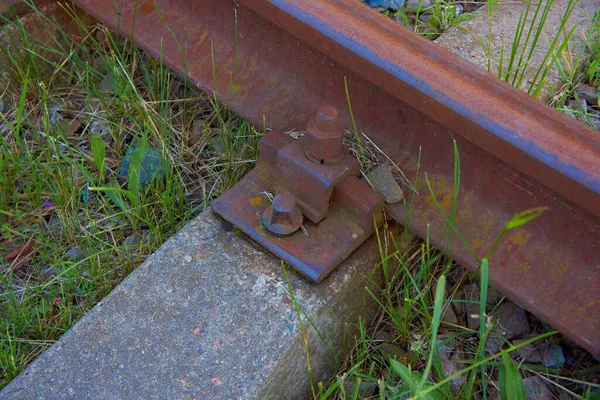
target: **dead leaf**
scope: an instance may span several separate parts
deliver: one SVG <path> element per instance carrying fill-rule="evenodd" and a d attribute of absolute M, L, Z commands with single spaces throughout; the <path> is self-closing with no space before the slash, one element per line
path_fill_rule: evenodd
<path fill-rule="evenodd" d="M 28 264 L 32 261 L 35 250 L 36 243 L 31 239 L 24 245 L 19 247 L 7 254 L 5 258 L 8 260 L 13 260 L 9 267 L 9 271 L 14 271 L 19 269 Z"/>

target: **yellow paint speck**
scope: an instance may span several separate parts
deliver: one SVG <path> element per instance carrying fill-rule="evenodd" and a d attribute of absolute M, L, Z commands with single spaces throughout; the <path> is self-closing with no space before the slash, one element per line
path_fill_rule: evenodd
<path fill-rule="evenodd" d="M 249 198 L 249 203 L 255 206 L 260 206 L 262 203 L 262 198 L 260 197 Z"/>

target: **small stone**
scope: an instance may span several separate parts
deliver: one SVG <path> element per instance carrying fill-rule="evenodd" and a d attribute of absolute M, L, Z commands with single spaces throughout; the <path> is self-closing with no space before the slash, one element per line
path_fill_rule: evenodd
<path fill-rule="evenodd" d="M 540 378 L 540 377 L 536 376 L 523 379 L 523 382 L 525 387 L 528 400 L 549 400 L 553 399 L 553 398 L 549 389 L 545 382 Z"/>
<path fill-rule="evenodd" d="M 544 345 L 540 348 L 541 358 L 541 363 L 548 368 L 560 368 L 564 366 L 565 362 L 565 357 L 561 346 L 551 342 Z"/>
<path fill-rule="evenodd" d="M 367 398 L 373 396 L 375 392 L 379 387 L 377 382 L 361 380 L 359 384 L 353 380 L 348 380 L 344 382 L 344 387 L 348 398 Z"/>
<path fill-rule="evenodd" d="M 59 104 L 54 102 L 51 102 L 47 107 L 50 123 L 55 126 L 58 122 L 63 120 L 63 115 L 59 112 L 61 111 L 63 107 Z"/>
<path fill-rule="evenodd" d="M 392 334 L 389 331 L 385 330 L 379 330 L 375 335 L 374 339 L 380 342 L 392 342 L 393 340 Z"/>
<path fill-rule="evenodd" d="M 562 390 L 561 390 L 559 394 L 558 400 L 575 400 L 575 398 L 568 393 Z M 590 399 L 592 398 L 590 397 L 589 397 Z"/>
<path fill-rule="evenodd" d="M 455 358 L 450 356 L 448 352 L 440 349 L 439 353 L 440 357 L 440 361 L 442 365 L 443 372 L 445 376 L 449 376 L 454 374 L 463 369 L 461 363 L 457 362 Z M 459 392 L 465 381 L 465 374 L 457 376 L 450 381 L 450 386 L 453 394 L 456 396 Z"/>
<path fill-rule="evenodd" d="M 46 281 L 49 280 L 53 278 L 62 272 L 61 270 L 50 267 L 46 267 L 46 268 L 41 269 L 39 273 L 40 277 L 41 278 Z"/>
<path fill-rule="evenodd" d="M 497 312 L 497 320 L 495 325 L 493 331 L 499 334 L 509 340 L 522 337 L 530 333 L 531 329 L 525 311 L 514 303 L 510 302 L 506 302 L 498 307 Z"/>
<path fill-rule="evenodd" d="M 160 151 L 151 145 L 148 145 L 144 150 L 141 161 L 140 175 L 139 178 L 141 188 L 146 188 L 153 178 L 163 178 L 166 174 L 167 171 L 165 162 Z M 121 178 L 126 179 L 128 175 L 132 156 L 134 151 L 138 147 L 130 146 L 127 151 L 119 169 L 119 174 Z"/>
<path fill-rule="evenodd" d="M 473 283 L 465 286 L 458 290 L 455 296 L 455 300 L 464 300 L 467 302 L 453 302 L 454 309 L 459 320 L 464 318 L 467 326 L 471 329 L 479 329 L 479 317 L 480 307 L 479 303 L 480 299 L 480 285 Z M 499 300 L 500 297 L 497 292 L 492 289 L 488 290 L 487 305 L 496 304 Z"/>
<path fill-rule="evenodd" d="M 413 9 L 423 9 L 429 6 L 429 0 L 407 0 L 405 6 L 406 8 Z"/>
<path fill-rule="evenodd" d="M 504 338 L 503 338 L 495 332 L 491 332 L 487 339 L 485 344 L 485 348 L 486 354 L 491 355 L 497 354 L 504 346 L 506 342 Z"/>
<path fill-rule="evenodd" d="M 81 250 L 78 246 L 73 246 L 67 253 L 67 257 L 68 257 L 75 260 L 81 260 L 85 258 L 86 256 L 85 252 Z"/>
<path fill-rule="evenodd" d="M 98 72 L 103 75 L 107 74 L 108 70 L 108 64 L 105 58 L 100 56 L 99 56 L 92 61 L 92 68 L 93 68 Z"/>
<path fill-rule="evenodd" d="M 513 354 L 518 355 L 524 362 L 529 363 L 541 363 L 541 354 L 537 347 L 536 347 L 535 343 L 531 343 L 526 345 L 515 350 Z M 512 345 L 516 346 L 524 342 L 527 339 L 517 339 L 512 341 Z"/>
<path fill-rule="evenodd" d="M 405 3 L 406 0 L 365 0 L 365 3 L 371 7 L 376 8 L 376 7 L 380 7 L 386 9 L 392 9 L 397 11 L 398 10 L 403 7 L 404 7 Z"/>
<path fill-rule="evenodd" d="M 491 400 L 500 400 L 501 398 L 499 390 L 496 384 L 488 383 L 487 385 L 487 389 L 488 399 Z"/>
<path fill-rule="evenodd" d="M 103 137 L 110 136 L 110 130 L 107 125 L 105 120 L 95 120 L 90 122 L 90 133 L 94 135 L 98 135 Z"/>
<path fill-rule="evenodd" d="M 582 83 L 575 90 L 576 95 L 581 99 L 584 99 L 588 104 L 593 106 L 598 105 L 599 91 L 598 89 L 588 84 Z"/>
<path fill-rule="evenodd" d="M 387 203 L 393 204 L 399 202 L 404 198 L 402 189 L 401 188 L 396 181 L 392 173 L 391 168 L 386 162 L 376 167 L 368 173 L 368 179 L 378 193 L 382 195 Z"/>
<path fill-rule="evenodd" d="M 398 346 L 391 343 L 384 343 L 379 346 L 379 350 L 383 355 L 388 357 L 394 359 L 402 364 L 408 365 L 410 361 L 410 356 L 409 352 Z"/>
<path fill-rule="evenodd" d="M 453 308 L 452 305 L 449 305 L 444 312 L 441 319 L 445 322 L 449 324 L 457 325 L 458 324 L 458 320 Z"/>
<path fill-rule="evenodd" d="M 119 84 L 115 78 L 114 78 L 113 74 L 109 72 L 105 75 L 104 76 L 100 83 L 99 82 L 98 88 L 102 91 L 110 93 L 117 93 L 119 90 Z"/>
<path fill-rule="evenodd" d="M 141 244 L 142 237 L 136 233 L 134 233 L 126 237 L 123 244 L 126 247 L 139 246 L 140 242 Z"/>

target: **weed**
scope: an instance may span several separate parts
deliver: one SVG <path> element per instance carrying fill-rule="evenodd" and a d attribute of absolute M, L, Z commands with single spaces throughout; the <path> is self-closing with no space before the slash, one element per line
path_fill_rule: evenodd
<path fill-rule="evenodd" d="M 449 258 L 431 247 L 428 235 L 417 248 L 408 246 L 390 236 L 386 228 L 378 232 L 381 259 L 380 266 L 386 279 L 380 290 L 382 299 L 371 291 L 366 290 L 381 307 L 381 313 L 370 328 L 359 320 L 355 347 L 342 369 L 329 385 L 320 385 L 319 399 L 331 398 L 352 399 L 378 395 L 379 398 L 468 399 L 478 396 L 485 398 L 490 387 L 497 388 L 502 399 L 527 399 L 524 376 L 542 376 L 560 390 L 582 393 L 597 385 L 579 379 L 566 387 L 563 380 L 573 376 L 594 376 L 584 369 L 563 375 L 541 375 L 544 369 L 513 361 L 515 351 L 534 342 L 547 340 L 558 332 L 546 329 L 518 344 L 510 344 L 506 348 L 491 352 L 486 345 L 492 334 L 495 323 L 493 316 L 494 305 L 489 303 L 489 263 L 499 243 L 508 232 L 530 222 L 547 209 L 540 207 L 517 214 L 507 224 L 483 259 L 475 258 L 481 266 L 475 275 L 466 273 Z M 445 312 L 460 301 L 478 306 L 479 329 L 475 331 L 445 319 Z M 432 187 L 428 184 L 429 194 L 448 224 L 448 242 L 455 235 L 467 249 L 471 248 L 455 228 L 453 212 L 447 214 L 439 205 Z M 477 301 L 453 299 L 464 282 L 476 282 L 481 289 Z M 457 202 L 460 178 L 460 164 L 458 148 L 454 145 L 456 159 L 453 203 Z M 392 346 L 398 349 L 393 356 L 385 351 L 380 339 L 382 331 L 391 337 Z M 396 355 L 404 352 L 406 356 L 402 360 Z M 418 175 L 412 185 L 418 188 Z M 410 199 L 404 199 L 409 210 Z"/>
<path fill-rule="evenodd" d="M 0 387 L 6 384 L 67 330 L 161 244 L 214 198 L 242 177 L 254 165 L 260 133 L 253 127 L 167 69 L 161 60 L 153 60 L 141 51 L 67 5 L 52 5 L 48 15 L 36 9 L 24 20 L 4 21 L 0 34 L 0 73 L 0 260 Z M 158 162 L 150 165 L 144 160 L 149 149 Z M 130 166 L 123 170 L 122 161 L 129 150 Z M 73 21 L 66 25 L 58 25 L 60 19 Z"/>

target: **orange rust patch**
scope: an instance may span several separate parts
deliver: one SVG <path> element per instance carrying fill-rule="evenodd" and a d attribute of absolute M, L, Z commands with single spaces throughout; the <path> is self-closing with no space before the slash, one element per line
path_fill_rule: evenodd
<path fill-rule="evenodd" d="M 262 203 L 262 198 L 260 197 L 249 198 L 249 203 L 255 206 L 260 206 Z"/>
<path fill-rule="evenodd" d="M 142 4 L 140 7 L 140 11 L 142 15 L 146 15 L 151 13 L 154 9 L 154 8 L 151 4 L 145 3 L 147 4 Z"/>
<path fill-rule="evenodd" d="M 508 238 L 511 243 L 508 246 L 508 251 L 513 251 L 513 246 L 516 246 L 518 252 L 525 245 L 530 238 L 531 234 L 519 229 L 509 236 Z"/>

